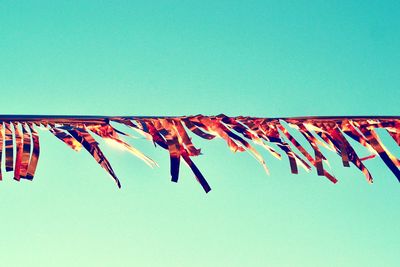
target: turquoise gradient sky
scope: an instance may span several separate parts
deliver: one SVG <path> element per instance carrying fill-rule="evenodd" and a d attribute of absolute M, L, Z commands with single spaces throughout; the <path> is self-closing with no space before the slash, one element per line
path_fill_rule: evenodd
<path fill-rule="evenodd" d="M 36 114 L 164 115 L 216 114 L 265 116 L 336 115 L 399 115 L 400 81 L 400 6 L 398 1 L 302 1 L 284 4 L 277 1 L 157 1 L 80 1 L 0 1 L 0 71 L 1 113 Z M 287 161 L 278 161 L 262 151 L 272 172 L 268 177 L 251 155 L 231 153 L 222 140 L 207 141 L 194 139 L 205 155 L 194 159 L 214 189 L 206 195 L 184 165 L 178 185 L 170 182 L 168 153 L 142 140 L 131 141 L 159 163 L 160 168 L 153 170 L 129 154 L 101 145 L 121 180 L 123 188 L 119 191 L 110 177 L 85 153 L 76 153 L 47 133 L 41 132 L 41 157 L 34 182 L 13 182 L 10 173 L 1 184 L 0 262 L 2 266 L 357 266 L 396 266 L 398 262 L 400 185 L 378 158 L 367 163 L 375 177 L 375 183 L 370 186 L 355 168 L 342 169 L 340 159 L 332 155 L 333 172 L 341 179 L 336 186 L 315 173 L 291 175 Z M 400 151 L 389 139 L 385 139 L 399 157 Z"/>

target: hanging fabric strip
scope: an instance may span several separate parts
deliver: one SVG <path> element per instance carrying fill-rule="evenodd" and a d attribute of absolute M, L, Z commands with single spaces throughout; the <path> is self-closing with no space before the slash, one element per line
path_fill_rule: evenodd
<path fill-rule="evenodd" d="M 110 164 L 107 159 L 103 154 L 97 143 L 94 139 L 87 131 L 80 128 L 74 128 L 76 129 L 71 129 L 67 131 L 81 144 L 105 170 L 112 176 L 116 183 L 118 187 L 122 187 L 121 186 L 120 182 Z"/>
<path fill-rule="evenodd" d="M 323 160 L 327 160 L 326 159 L 320 150 L 318 146 L 318 141 L 316 137 L 314 137 L 312 133 L 306 128 L 304 124 L 299 124 L 297 126 L 300 132 L 306 139 L 310 144 L 315 154 L 315 161 L 316 165 L 317 173 L 320 176 L 324 176 Z"/>
<path fill-rule="evenodd" d="M 337 148 L 338 147 L 345 147 L 347 152 L 348 152 L 348 158 L 362 171 L 365 176 L 367 180 L 370 184 L 373 180 L 372 176 L 368 170 L 359 158 L 357 154 L 345 137 L 341 131 L 338 125 L 334 124 L 336 125 L 330 130 L 330 133 L 332 137 L 332 142 L 334 142 Z"/>
<path fill-rule="evenodd" d="M 366 137 L 370 144 L 373 148 L 379 155 L 384 162 L 393 173 L 395 175 L 399 182 L 400 182 L 400 173 L 399 166 L 400 168 L 400 163 L 386 148 L 382 143 L 379 138 L 374 131 L 373 128 L 369 130 L 364 127 L 361 130 L 365 137 Z"/>
<path fill-rule="evenodd" d="M 31 135 L 28 128 L 26 124 L 25 123 L 22 125 L 23 135 L 23 150 L 21 162 L 20 177 L 25 179 L 27 176 L 27 174 L 29 162 L 31 151 Z"/>
<path fill-rule="evenodd" d="M 134 147 L 120 139 L 120 138 L 117 133 L 116 129 L 107 124 L 108 125 L 91 125 L 87 126 L 87 130 L 88 129 L 100 137 L 106 140 L 106 141 L 110 141 L 115 143 L 142 160 L 148 165 L 151 167 L 153 167 L 157 166 L 157 163 L 155 162 L 140 151 Z M 129 136 L 123 133 L 121 133 L 127 136 Z"/>
<path fill-rule="evenodd" d="M 184 152 L 183 151 L 182 156 L 185 161 L 189 166 L 195 175 L 195 176 L 197 180 L 200 184 L 206 193 L 208 193 L 211 189 L 209 185 L 204 177 L 200 171 L 194 163 L 190 158 L 186 152 Z"/>
<path fill-rule="evenodd" d="M 20 176 L 21 164 L 23 149 L 23 142 L 21 132 L 19 128 L 19 123 L 17 122 L 18 123 L 14 123 L 15 142 L 16 152 L 15 162 L 14 171 L 14 179 L 18 181 L 20 180 Z"/>
<path fill-rule="evenodd" d="M 35 174 L 36 169 L 39 157 L 40 152 L 39 141 L 39 136 L 37 132 L 34 128 L 33 124 L 28 124 L 29 129 L 31 132 L 33 143 L 33 147 L 31 156 L 29 162 L 27 170 L 27 174 L 26 178 L 29 180 L 32 180 Z"/>
<path fill-rule="evenodd" d="M 187 151 L 190 156 L 197 156 L 201 154 L 201 150 L 196 148 L 195 147 L 192 142 L 191 139 L 186 132 L 186 131 L 183 126 L 181 120 L 177 119 L 176 118 L 173 122 L 177 132 L 178 132 L 180 139 L 182 140 L 181 143 L 185 146 L 185 150 Z"/>
<path fill-rule="evenodd" d="M 6 161 L 5 165 L 7 173 L 8 172 L 13 171 L 14 167 L 14 163 L 13 162 L 14 158 L 13 154 L 14 146 L 13 139 L 12 124 L 7 122 L 5 122 L 5 127 L 6 125 L 5 132 L 5 145 Z"/>
<path fill-rule="evenodd" d="M 170 156 L 170 165 L 171 181 L 176 182 L 178 181 L 179 175 L 180 162 L 181 154 L 181 145 L 178 139 L 177 132 L 169 121 L 165 119 L 154 120 L 154 124 L 158 132 L 163 135 L 167 143 L 168 149 Z"/>

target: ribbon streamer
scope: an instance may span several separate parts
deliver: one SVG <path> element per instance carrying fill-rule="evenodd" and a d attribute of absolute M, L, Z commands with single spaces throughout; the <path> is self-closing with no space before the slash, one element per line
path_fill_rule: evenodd
<path fill-rule="evenodd" d="M 99 165 L 106 170 L 120 188 L 120 181 L 93 135 L 108 142 L 112 142 L 139 158 L 152 168 L 158 164 L 127 142 L 123 138 L 135 137 L 114 127 L 110 123 L 119 124 L 133 130 L 167 151 L 170 158 L 170 173 L 172 182 L 178 182 L 182 159 L 192 171 L 195 178 L 207 193 L 212 189 L 191 158 L 202 155 L 200 148 L 196 147 L 192 139 L 193 135 L 208 141 L 220 138 L 225 141 L 231 152 L 248 152 L 260 163 L 267 173 L 269 173 L 265 160 L 255 146 L 261 146 L 276 158 L 281 159 L 280 150 L 287 155 L 291 172 L 295 174 L 299 173 L 298 165 L 309 171 L 313 166 L 318 176 L 324 176 L 334 183 L 338 181 L 337 177 L 329 173 L 324 167 L 328 162 L 321 148 L 325 148 L 340 156 L 344 167 L 356 166 L 366 177 L 368 183 L 373 181 L 372 176 L 363 162 L 378 156 L 400 182 L 400 160 L 388 150 L 388 146 L 383 143 L 376 129 L 385 129 L 392 139 L 392 145 L 400 145 L 400 117 L 392 116 L 308 117 L 274 118 L 244 117 L 246 116 L 231 117 L 221 114 L 217 116 L 205 116 L 200 114 L 191 116 L 53 116 L 27 115 L 0 115 L 0 166 L 4 151 L 5 157 L 5 168 L 7 172 L 14 171 L 14 179 L 18 181 L 22 179 L 32 180 L 35 174 L 40 152 L 39 135 L 35 128 L 46 129 L 75 151 L 80 151 L 82 147 L 89 152 Z M 360 158 L 348 140 L 358 143 L 371 154 Z M 293 135 L 294 131 L 300 133 L 301 140 Z M 3 173 L 0 167 L 0 180 Z"/>

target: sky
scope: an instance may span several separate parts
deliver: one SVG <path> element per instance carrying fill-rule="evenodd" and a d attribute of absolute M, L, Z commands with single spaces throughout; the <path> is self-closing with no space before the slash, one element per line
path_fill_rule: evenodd
<path fill-rule="evenodd" d="M 161 115 L 227 114 L 273 117 L 323 115 L 399 115 L 400 79 L 400 5 L 398 1 L 181 1 L 0 1 L 0 85 L 2 114 Z M 178 184 L 170 182 L 168 153 L 144 140 L 130 140 L 132 144 L 157 161 L 160 167 L 153 170 L 127 153 L 101 145 L 123 185 L 119 190 L 105 171 L 85 152 L 76 153 L 48 133 L 40 131 L 41 153 L 35 179 L 18 183 L 8 174 L 1 183 L 0 258 L 3 266 L 332 266 L 394 266 L 398 263 L 400 186 L 396 179 L 379 158 L 366 163 L 376 180 L 371 186 L 355 167 L 343 169 L 339 158 L 332 155 L 332 172 L 340 179 L 336 186 L 314 172 L 291 175 L 287 160 L 278 161 L 262 151 L 271 172 L 269 177 L 248 153 L 232 153 L 221 140 L 194 140 L 204 154 L 194 160 L 211 185 L 212 191 L 206 195 L 188 169 L 184 167 Z M 387 144 L 399 158 L 400 150 L 386 137 Z"/>

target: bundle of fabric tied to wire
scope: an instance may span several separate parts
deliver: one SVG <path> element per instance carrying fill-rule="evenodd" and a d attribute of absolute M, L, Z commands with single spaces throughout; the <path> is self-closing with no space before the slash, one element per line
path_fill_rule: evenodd
<path fill-rule="evenodd" d="M 297 174 L 300 167 L 308 171 L 314 168 L 319 176 L 324 176 L 335 184 L 338 179 L 326 170 L 327 159 L 321 150 L 322 147 L 333 151 L 340 156 L 345 167 L 350 167 L 350 162 L 363 173 L 369 183 L 374 180 L 363 162 L 378 156 L 400 182 L 400 160 L 391 153 L 381 140 L 379 131 L 386 131 L 393 139 L 396 144 L 400 147 L 400 117 L 394 116 L 313 117 L 265 118 L 260 117 L 238 116 L 232 117 L 222 114 L 215 116 L 196 115 L 190 116 L 84 116 L 0 115 L 0 166 L 5 157 L 5 171 L 14 173 L 14 179 L 18 181 L 22 179 L 32 180 L 37 166 L 40 150 L 38 128 L 46 129 L 72 149 L 78 151 L 83 148 L 93 156 L 97 163 L 107 171 L 120 188 L 121 184 L 111 165 L 100 148 L 100 144 L 95 140 L 94 136 L 118 145 L 129 151 L 150 166 L 157 166 L 157 163 L 126 141 L 130 135 L 114 126 L 120 124 L 130 128 L 156 145 L 169 152 L 171 180 L 177 183 L 181 161 L 186 163 L 205 192 L 212 190 L 207 181 L 193 161 L 193 157 L 201 155 L 201 151 L 193 144 L 191 136 L 196 135 L 205 140 L 222 138 L 233 152 L 249 152 L 262 166 L 268 174 L 269 170 L 261 154 L 255 147 L 261 147 L 278 159 L 287 158 L 292 173 Z M 354 141 L 365 147 L 370 154 L 361 158 L 350 143 Z M 303 138 L 295 137 L 293 131 L 300 133 Z M 304 140 L 310 144 L 309 148 L 304 146 Z M 0 168 L 0 180 L 3 172 Z"/>

